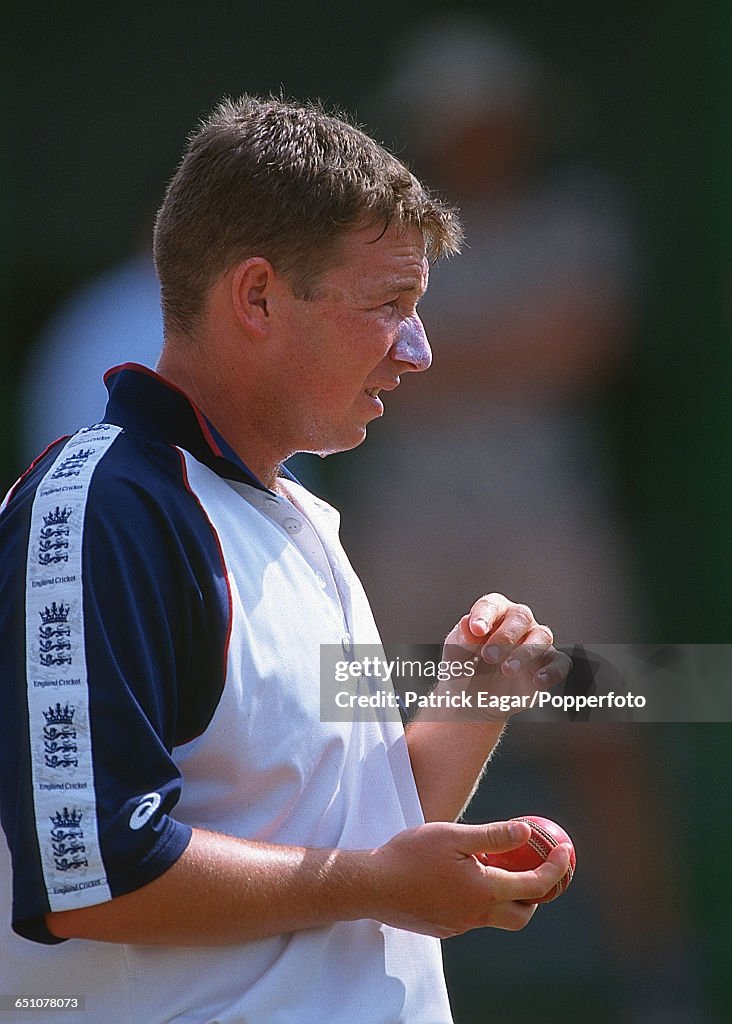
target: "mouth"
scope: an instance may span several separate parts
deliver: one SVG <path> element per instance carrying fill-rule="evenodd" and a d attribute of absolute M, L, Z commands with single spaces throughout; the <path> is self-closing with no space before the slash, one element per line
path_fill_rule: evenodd
<path fill-rule="evenodd" d="M 364 389 L 363 394 L 368 404 L 371 408 L 371 416 L 381 417 L 384 412 L 384 405 L 379 395 L 381 388 L 377 387 Z"/>
<path fill-rule="evenodd" d="M 381 392 L 388 392 L 393 390 L 399 385 L 400 381 L 398 377 L 389 381 L 382 385 L 365 388 L 362 392 L 368 400 L 374 410 L 374 414 L 378 417 L 382 416 L 384 412 L 384 405 L 381 396 Z"/>
<path fill-rule="evenodd" d="M 394 390 L 400 383 L 400 377 L 396 377 L 396 378 L 381 386 L 366 388 L 365 392 L 369 397 L 378 398 L 381 391 L 386 391 L 388 392 Z"/>

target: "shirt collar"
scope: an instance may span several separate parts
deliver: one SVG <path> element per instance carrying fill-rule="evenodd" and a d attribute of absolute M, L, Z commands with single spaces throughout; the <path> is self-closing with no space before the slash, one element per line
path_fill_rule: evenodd
<path fill-rule="evenodd" d="M 244 463 L 198 407 L 177 387 L 149 368 L 133 363 L 126 363 L 108 370 L 104 377 L 109 395 L 104 421 L 114 424 L 158 442 L 179 446 L 224 478 L 246 483 L 265 491 L 270 491 Z M 281 473 L 289 479 L 295 479 L 284 466 Z"/>

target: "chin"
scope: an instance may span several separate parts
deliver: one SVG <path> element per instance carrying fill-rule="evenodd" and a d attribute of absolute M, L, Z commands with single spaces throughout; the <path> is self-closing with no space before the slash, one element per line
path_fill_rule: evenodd
<path fill-rule="evenodd" d="M 347 437 L 322 439 L 315 443 L 311 442 L 309 447 L 303 447 L 300 451 L 310 454 L 314 454 L 323 457 L 354 449 L 365 441 L 367 434 L 367 426 L 363 426 L 350 430 Z"/>

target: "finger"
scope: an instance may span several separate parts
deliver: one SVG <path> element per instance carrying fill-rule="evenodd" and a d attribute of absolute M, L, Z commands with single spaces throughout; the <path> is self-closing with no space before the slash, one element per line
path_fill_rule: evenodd
<path fill-rule="evenodd" d="M 467 618 L 471 636 L 479 640 L 488 636 L 507 612 L 511 604 L 505 596 L 497 593 L 493 593 L 480 597 L 473 605 Z"/>
<path fill-rule="evenodd" d="M 483 659 L 489 663 L 493 664 L 510 659 L 513 650 L 524 640 L 531 630 L 539 625 L 536 621 L 530 608 L 522 604 L 510 603 L 502 619 L 485 639 L 486 643 L 481 652 Z"/>
<path fill-rule="evenodd" d="M 471 612 L 462 617 L 445 640 L 445 652 L 449 651 L 453 657 L 458 659 L 468 653 L 474 656 L 474 660 L 478 660 L 481 643 L 481 639 L 485 639 L 485 635 L 493 628 L 480 618 L 471 624 Z"/>
<path fill-rule="evenodd" d="M 458 648 L 467 648 L 474 651 L 479 645 L 479 639 L 475 636 L 471 630 L 470 621 L 470 614 L 466 614 L 461 619 L 457 625 L 448 636 L 445 643 L 446 647 L 449 645 L 451 650 L 456 644 Z"/>
<path fill-rule="evenodd" d="M 570 865 L 572 845 L 565 842 L 558 845 L 550 850 L 545 863 L 550 863 L 556 866 L 560 872 L 560 879 L 565 874 Z"/>
<path fill-rule="evenodd" d="M 553 634 L 547 626 L 535 625 L 529 631 L 520 643 L 512 650 L 508 652 L 501 666 L 501 670 L 505 676 L 514 676 L 528 668 L 538 669 L 543 666 L 543 662 L 553 642 Z"/>
<path fill-rule="evenodd" d="M 535 673 L 534 681 L 540 688 L 547 689 L 561 683 L 566 679 L 572 667 L 572 661 L 567 654 L 551 647 L 548 653 Z"/>
<path fill-rule="evenodd" d="M 537 903 L 522 903 L 514 901 L 510 901 L 494 905 L 491 910 L 490 919 L 487 923 L 492 927 L 512 931 L 517 931 L 525 927 L 530 921 L 537 909 Z"/>
<path fill-rule="evenodd" d="M 565 876 L 570 869 L 571 857 L 573 850 L 570 844 L 564 843 L 550 850 L 545 863 L 551 863 L 557 866 L 560 872 L 558 881 L 565 877 Z M 527 903 L 534 903 L 537 897 L 533 894 L 529 899 L 520 901 Z M 551 890 L 555 886 L 550 886 Z"/>
<path fill-rule="evenodd" d="M 515 821 L 491 822 L 484 825 L 459 825 L 460 833 L 458 840 L 459 851 L 466 856 L 482 853 L 494 853 L 507 852 L 525 844 L 531 835 L 531 827 L 525 822 Z"/>
<path fill-rule="evenodd" d="M 517 872 L 506 871 L 500 868 L 486 867 L 484 870 L 499 874 L 499 878 L 494 878 L 494 887 L 498 901 L 509 900 L 534 902 L 545 896 L 565 875 L 569 867 L 570 845 L 560 843 L 549 855 L 546 861 L 536 868 L 529 871 Z"/>

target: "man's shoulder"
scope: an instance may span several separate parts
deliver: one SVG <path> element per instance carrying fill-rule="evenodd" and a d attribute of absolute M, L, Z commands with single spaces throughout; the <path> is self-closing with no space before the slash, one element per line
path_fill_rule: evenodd
<path fill-rule="evenodd" d="M 186 490 L 182 454 L 175 446 L 150 439 L 127 429 L 120 429 L 112 445 L 99 460 L 90 490 L 90 499 L 113 506 L 117 500 L 137 498 L 145 503 L 170 503 L 174 506 Z"/>
<path fill-rule="evenodd" d="M 0 527 L 7 531 L 27 520 L 37 500 L 62 509 L 82 503 L 87 521 L 122 522 L 142 524 L 152 517 L 163 517 L 172 523 L 189 517 L 197 510 L 186 484 L 183 455 L 175 446 L 152 441 L 141 435 L 107 424 L 94 424 L 52 444 L 34 461 L 9 492 L 0 515 Z"/>

